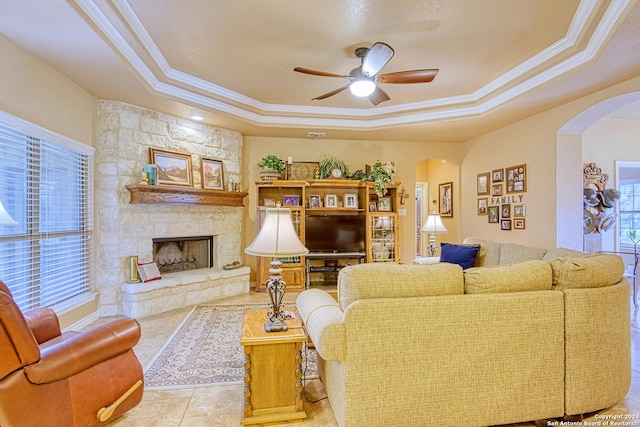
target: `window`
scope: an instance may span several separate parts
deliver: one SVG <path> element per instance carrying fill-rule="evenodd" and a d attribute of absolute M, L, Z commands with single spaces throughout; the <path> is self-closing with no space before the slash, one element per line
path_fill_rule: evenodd
<path fill-rule="evenodd" d="M 619 214 L 620 221 L 619 226 L 620 233 L 619 240 L 620 251 L 627 251 L 632 252 L 634 249 L 634 243 L 628 235 L 628 232 L 637 230 L 637 239 L 640 239 L 640 180 L 635 180 L 631 181 L 625 181 L 620 183 L 620 200 L 619 205 L 620 209 Z"/>
<path fill-rule="evenodd" d="M 51 307 L 71 302 L 74 298 L 89 292 L 92 260 L 92 203 L 91 188 L 93 149 L 37 127 L 0 114 L 0 200 L 10 215 L 17 221 L 18 225 L 0 225 L 0 279 L 9 286 L 17 303 L 22 310 L 43 306 Z"/>

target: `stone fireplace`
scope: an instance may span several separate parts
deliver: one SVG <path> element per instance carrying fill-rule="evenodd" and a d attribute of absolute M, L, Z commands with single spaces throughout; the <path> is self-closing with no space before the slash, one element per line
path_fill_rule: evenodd
<path fill-rule="evenodd" d="M 157 264 L 161 273 L 167 273 L 213 267 L 213 236 L 191 236 L 187 237 L 165 237 L 152 239 L 153 244 L 152 257 Z"/>
<path fill-rule="evenodd" d="M 242 159 L 242 135 L 237 132 L 213 127 L 120 102 L 100 101 L 98 107 L 95 190 L 96 244 L 97 271 L 95 281 L 99 296 L 99 316 L 125 315 L 139 318 L 217 299 L 249 292 L 249 267 L 243 267 L 232 270 L 222 270 L 223 265 L 242 260 L 242 236 L 243 208 L 194 204 L 131 204 L 131 195 L 125 186 L 139 184 L 143 166 L 150 162 L 149 147 L 157 148 L 191 155 L 194 188 L 201 188 L 200 157 L 219 159 L 223 161 L 225 179 L 240 183 Z M 210 236 L 208 267 L 162 273 L 162 279 L 144 283 L 127 283 L 130 276 L 129 257 L 136 255 L 141 263 L 154 260 L 154 238 L 177 239 L 182 236 Z"/>

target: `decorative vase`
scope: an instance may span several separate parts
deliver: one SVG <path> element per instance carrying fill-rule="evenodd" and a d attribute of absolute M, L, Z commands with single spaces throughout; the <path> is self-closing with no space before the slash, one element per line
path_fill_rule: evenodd
<path fill-rule="evenodd" d="M 282 178 L 282 173 L 279 171 L 273 169 L 265 168 L 264 167 L 260 169 L 260 173 L 259 175 L 261 180 L 266 181 L 278 180 Z"/>

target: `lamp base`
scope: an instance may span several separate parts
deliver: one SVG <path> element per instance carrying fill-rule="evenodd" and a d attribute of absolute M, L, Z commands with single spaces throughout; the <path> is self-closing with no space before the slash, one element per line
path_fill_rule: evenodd
<path fill-rule="evenodd" d="M 284 320 L 279 317 L 275 317 L 274 313 L 268 312 L 269 320 L 264 325 L 264 330 L 267 332 L 279 332 L 288 330 L 288 326 Z M 282 315 L 282 312 L 278 313 Z"/>
<path fill-rule="evenodd" d="M 270 276 L 266 284 L 266 289 L 271 301 L 271 311 L 268 312 L 268 316 L 269 320 L 264 324 L 264 330 L 267 332 L 278 332 L 288 330 L 284 314 L 281 310 L 282 301 L 286 288 L 286 284 L 282 279 L 281 272 L 282 274 L 281 263 L 276 257 L 271 261 Z"/>
<path fill-rule="evenodd" d="M 427 250 L 428 256 L 431 257 L 435 257 L 437 252 L 436 238 L 434 233 L 430 233 L 429 238 L 429 244 Z"/>

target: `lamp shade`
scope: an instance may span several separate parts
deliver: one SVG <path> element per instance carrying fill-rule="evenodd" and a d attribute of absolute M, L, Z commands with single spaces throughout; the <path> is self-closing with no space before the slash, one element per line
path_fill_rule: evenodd
<path fill-rule="evenodd" d="M 0 201 L 0 225 L 18 225 L 18 221 L 17 223 L 8 213 Z"/>
<path fill-rule="evenodd" d="M 265 218 L 262 226 L 254 241 L 245 249 L 245 253 L 250 255 L 266 257 L 277 257 L 298 256 L 305 255 L 309 252 L 300 241 L 291 221 L 291 210 L 287 208 L 281 208 L 267 208 Z"/>
<path fill-rule="evenodd" d="M 421 229 L 421 232 L 432 233 L 436 234 L 437 233 L 447 233 L 448 231 L 442 222 L 441 218 L 439 214 L 435 212 L 428 215 L 427 219 Z"/>

